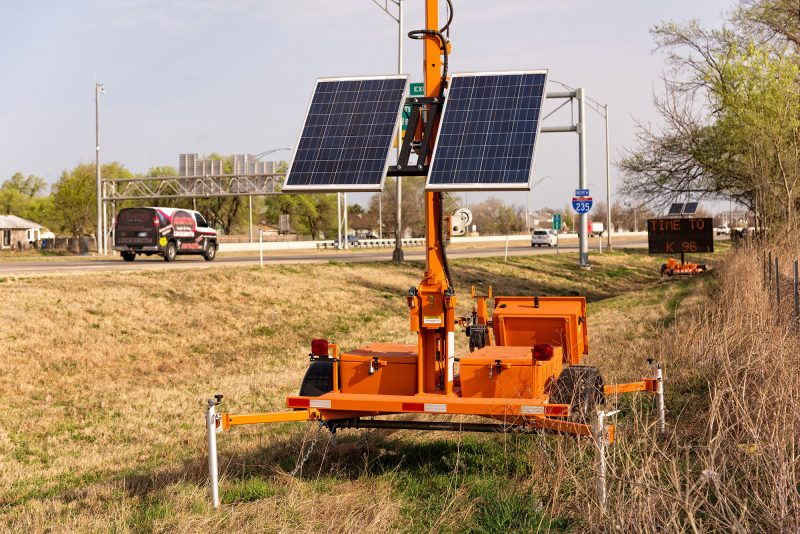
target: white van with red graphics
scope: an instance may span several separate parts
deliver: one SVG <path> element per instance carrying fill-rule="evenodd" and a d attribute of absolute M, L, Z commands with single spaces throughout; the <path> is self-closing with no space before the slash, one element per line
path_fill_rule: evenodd
<path fill-rule="evenodd" d="M 173 261 L 178 254 L 202 255 L 207 261 L 212 261 L 215 257 L 218 248 L 217 231 L 209 227 L 205 218 L 198 211 L 177 208 L 147 207 L 145 208 L 125 208 L 119 211 L 116 221 L 114 250 L 118 250 L 125 261 L 134 261 L 136 254 L 153 255 L 160 255 L 168 262 Z"/>

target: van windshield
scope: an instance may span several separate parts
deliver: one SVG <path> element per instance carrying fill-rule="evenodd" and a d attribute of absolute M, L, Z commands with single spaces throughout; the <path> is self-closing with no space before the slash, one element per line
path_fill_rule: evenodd
<path fill-rule="evenodd" d="M 534 235 L 547 235 L 547 231 L 543 230 L 536 230 L 535 232 L 534 230 Z"/>

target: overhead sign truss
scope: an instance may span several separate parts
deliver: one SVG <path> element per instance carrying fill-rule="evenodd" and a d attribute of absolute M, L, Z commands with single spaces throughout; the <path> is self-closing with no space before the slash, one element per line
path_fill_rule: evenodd
<path fill-rule="evenodd" d="M 271 174 L 248 174 L 201 176 L 155 177 L 103 180 L 103 200 L 107 202 L 141 199 L 218 197 L 278 194 L 285 174 L 281 173 Z"/>

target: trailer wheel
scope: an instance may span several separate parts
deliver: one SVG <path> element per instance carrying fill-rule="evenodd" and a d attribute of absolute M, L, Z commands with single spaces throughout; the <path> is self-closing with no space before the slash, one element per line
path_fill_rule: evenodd
<path fill-rule="evenodd" d="M 177 254 L 177 250 L 176 246 L 174 242 L 170 241 L 167 245 L 165 249 L 164 256 L 164 260 L 169 263 L 175 259 Z"/>
<path fill-rule="evenodd" d="M 123 260 L 127 262 L 131 262 L 134 261 L 135 257 L 135 253 L 131 252 L 122 252 L 121 255 Z"/>
<path fill-rule="evenodd" d="M 588 424 L 592 421 L 597 406 L 605 404 L 604 382 L 597 368 L 588 366 L 571 366 L 562 370 L 562 371 L 554 385 L 550 397 L 549 402 L 553 404 L 570 404 L 570 420 L 577 423 Z"/>
<path fill-rule="evenodd" d="M 305 396 L 316 397 L 332 391 L 333 387 L 333 362 L 328 360 L 319 360 L 311 363 L 306 372 L 300 387 L 299 396 Z"/>

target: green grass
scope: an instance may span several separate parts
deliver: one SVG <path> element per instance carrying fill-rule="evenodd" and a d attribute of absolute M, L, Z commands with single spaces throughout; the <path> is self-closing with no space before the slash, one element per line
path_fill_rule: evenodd
<path fill-rule="evenodd" d="M 282 525 L 297 524 L 299 530 L 321 530 L 303 510 L 356 495 L 340 509 L 350 519 L 374 499 L 397 513 L 380 524 L 383 531 L 502 532 L 563 531 L 581 527 L 575 514 L 551 515 L 559 494 L 549 495 L 541 480 L 551 469 L 544 462 L 557 443 L 573 443 L 562 436 L 445 435 L 416 432 L 383 433 L 340 432 L 337 445 L 326 448 L 327 430 L 299 477 L 286 477 L 296 467 L 304 425 L 288 424 L 239 428 L 220 435 L 221 495 L 227 512 L 215 517 L 207 506 L 205 438 L 202 422 L 202 399 L 217 391 L 225 394 L 225 411 L 240 413 L 283 409 L 283 396 L 295 391 L 307 361 L 309 339 L 325 336 L 349 349 L 373 342 L 414 342 L 408 330 L 407 290 L 420 281 L 424 264 L 413 262 L 402 265 L 381 263 L 222 268 L 182 272 L 146 272 L 7 280 L 3 289 L 9 296 L 0 312 L 22 316 L 22 323 L 38 325 L 60 320 L 32 338 L 30 331 L 14 328 L 0 334 L 5 353 L 25 355 L 34 365 L 26 368 L 8 363 L 3 374 L 10 383 L 27 384 L 6 414 L 10 420 L 26 422 L 0 446 L 0 463 L 13 465 L 15 478 L 0 494 L 0 518 L 17 527 L 30 512 L 41 518 L 49 505 L 58 511 L 41 524 L 51 526 L 69 518 L 89 530 L 149 532 L 187 523 L 203 530 L 211 518 L 223 526 L 258 530 L 252 518 L 277 516 Z M 653 339 L 654 331 L 642 328 L 664 328 L 695 293 L 696 280 L 661 283 L 658 269 L 663 259 L 634 250 L 594 255 L 590 272 L 577 268 L 577 254 L 461 259 L 450 262 L 458 295 L 458 315 L 471 311 L 470 285 L 483 292 L 491 285 L 495 295 L 586 295 L 588 299 L 592 353 L 607 351 L 611 369 L 623 340 Z M 632 344 L 629 351 L 643 360 L 645 351 Z M 106 517 L 110 507 L 117 511 L 116 524 Z M 459 350 L 466 350 L 466 338 L 458 333 Z M 131 298 L 138 303 L 134 308 L 119 304 Z"/>

